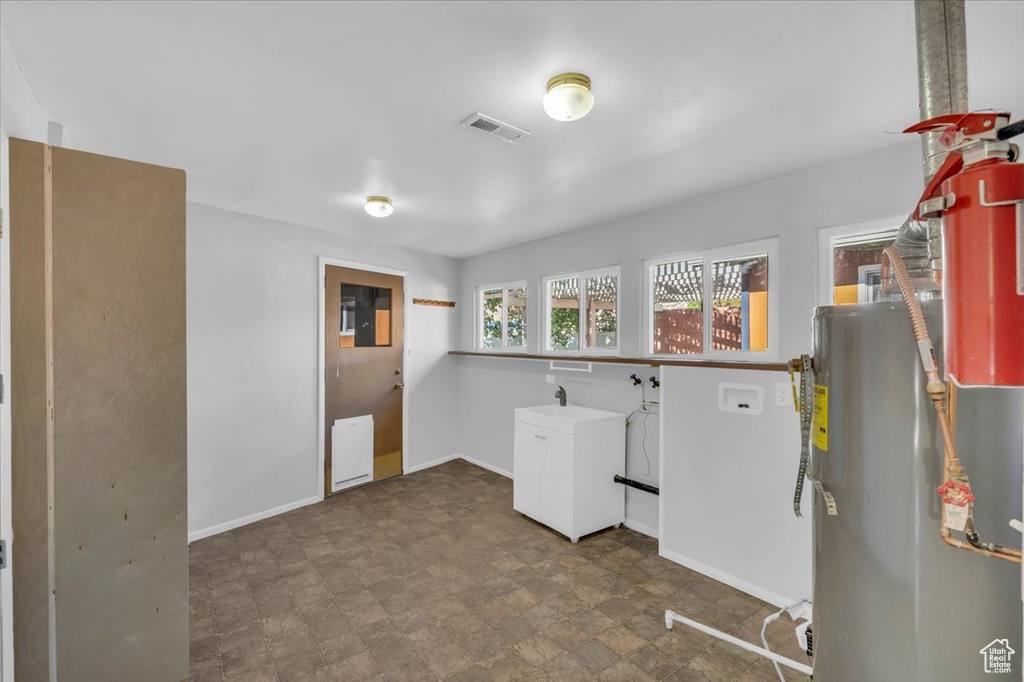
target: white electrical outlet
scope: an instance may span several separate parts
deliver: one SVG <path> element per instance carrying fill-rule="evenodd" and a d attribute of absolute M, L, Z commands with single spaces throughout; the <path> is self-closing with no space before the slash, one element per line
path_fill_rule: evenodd
<path fill-rule="evenodd" d="M 546 383 L 550 384 L 554 384 L 555 382 L 555 375 L 551 374 L 546 374 L 545 377 Z"/>
<path fill-rule="evenodd" d="M 777 406 L 788 407 L 792 408 L 794 406 L 792 388 L 791 384 L 787 383 L 775 383 L 775 403 Z"/>

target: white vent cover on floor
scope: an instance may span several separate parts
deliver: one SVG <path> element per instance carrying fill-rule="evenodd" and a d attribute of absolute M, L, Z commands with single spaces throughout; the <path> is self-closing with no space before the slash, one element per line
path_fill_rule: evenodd
<path fill-rule="evenodd" d="M 527 131 L 523 130 L 489 117 L 478 112 L 470 116 L 462 122 L 463 127 L 470 129 L 475 129 L 494 136 L 505 142 L 514 144 L 531 134 Z"/>

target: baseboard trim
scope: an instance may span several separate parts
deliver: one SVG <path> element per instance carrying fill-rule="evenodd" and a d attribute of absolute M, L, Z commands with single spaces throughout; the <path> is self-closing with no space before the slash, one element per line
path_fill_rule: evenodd
<path fill-rule="evenodd" d="M 657 529 L 630 519 L 626 518 L 623 523 L 624 526 L 630 529 L 652 538 L 658 539 L 659 535 Z"/>
<path fill-rule="evenodd" d="M 456 454 L 445 456 L 420 464 L 407 467 L 403 473 L 408 474 L 434 467 L 454 460 L 460 458 L 460 455 Z"/>
<path fill-rule="evenodd" d="M 313 496 L 233 520 L 188 533 L 188 539 L 189 543 L 211 536 L 225 532 L 262 520 L 322 501 L 323 497 Z"/>
<path fill-rule="evenodd" d="M 469 456 L 460 453 L 455 456 L 484 469 L 508 478 L 513 478 L 513 473 L 490 464 Z"/>
<path fill-rule="evenodd" d="M 513 474 L 510 472 L 485 462 L 461 453 L 454 453 L 422 464 L 416 465 L 405 470 L 406 474 L 412 473 L 434 467 L 452 461 L 459 459 L 507 478 L 513 478 Z"/>
<path fill-rule="evenodd" d="M 659 550 L 660 556 L 682 565 L 717 581 L 723 583 L 757 598 L 781 608 L 792 604 L 799 600 L 792 598 L 788 598 L 765 589 L 717 569 L 670 550 L 666 550 L 662 546 Z"/>

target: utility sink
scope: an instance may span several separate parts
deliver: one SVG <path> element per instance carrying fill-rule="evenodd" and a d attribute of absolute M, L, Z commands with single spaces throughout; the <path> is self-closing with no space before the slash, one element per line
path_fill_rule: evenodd
<path fill-rule="evenodd" d="M 625 414 L 571 405 L 547 405 L 523 408 L 515 410 L 513 488 L 513 508 L 565 535 L 574 543 L 582 536 L 622 523 L 624 518 L 625 488 L 614 481 L 615 475 L 621 473 L 625 462 Z"/>
<path fill-rule="evenodd" d="M 575 433 L 577 424 L 610 419 L 625 421 L 625 415 L 617 413 L 574 405 L 561 406 L 556 404 L 546 405 L 515 409 L 516 420 L 566 433 Z"/>

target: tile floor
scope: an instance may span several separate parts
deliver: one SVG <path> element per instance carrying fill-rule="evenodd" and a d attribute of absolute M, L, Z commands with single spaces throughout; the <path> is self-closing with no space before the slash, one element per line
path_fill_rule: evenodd
<path fill-rule="evenodd" d="M 657 541 L 624 528 L 587 536 L 577 545 L 516 513 L 511 507 L 512 487 L 510 480 L 461 461 L 454 462 L 345 493 L 321 503 L 194 543 L 190 547 L 191 681 L 275 681 L 436 680 L 502 682 L 509 680 L 706 681 L 774 682 L 777 678 L 770 662 L 682 626 L 666 630 L 662 613 L 668 607 L 756 643 L 762 619 L 774 609 L 764 603 L 657 556 Z M 768 635 L 777 651 L 803 661 L 785 617 L 772 626 Z M 790 682 L 808 678 L 787 670 Z"/>

